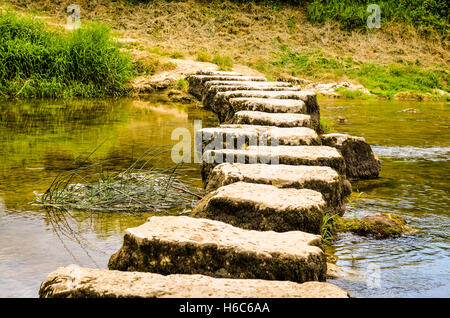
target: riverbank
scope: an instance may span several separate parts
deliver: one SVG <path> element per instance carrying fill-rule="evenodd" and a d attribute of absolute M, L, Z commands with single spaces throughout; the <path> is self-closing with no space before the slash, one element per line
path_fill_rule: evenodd
<path fill-rule="evenodd" d="M 380 98 L 422 100 L 448 100 L 448 38 L 437 32 L 429 31 L 425 37 L 417 28 L 404 24 L 383 22 L 381 29 L 375 31 L 359 30 L 345 30 L 337 23 L 312 24 L 309 20 L 305 7 L 288 5 L 275 6 L 268 4 L 221 2 L 204 3 L 196 1 L 135 3 L 99 0 L 95 1 L 79 1 L 82 26 L 90 21 L 105 22 L 111 26 L 115 37 L 121 40 L 121 50 L 130 54 L 134 61 L 135 78 L 130 82 L 134 92 L 144 93 L 163 87 L 183 87 L 184 69 L 210 69 L 231 70 L 250 75 L 262 74 L 271 80 L 287 80 L 295 82 L 303 89 L 310 89 L 324 95 L 360 99 Z M 23 1 L 18 4 L 9 3 L 4 8 L 34 16 L 54 26 L 64 26 L 68 15 L 65 10 L 69 2 L 63 1 L 56 4 L 43 1 Z"/>

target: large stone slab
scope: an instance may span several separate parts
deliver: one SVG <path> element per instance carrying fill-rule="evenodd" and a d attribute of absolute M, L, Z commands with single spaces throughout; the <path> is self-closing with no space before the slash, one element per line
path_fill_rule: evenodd
<path fill-rule="evenodd" d="M 280 188 L 266 184 L 237 182 L 219 188 L 205 196 L 191 213 L 192 217 L 206 218 L 225 222 L 238 227 L 251 230 L 284 232 L 291 231 L 302 231 L 320 235 L 326 204 L 321 193 L 310 189 Z"/>
<path fill-rule="evenodd" d="M 229 102 L 233 108 L 234 112 L 243 111 L 255 111 L 273 113 L 292 113 L 303 114 L 307 112 L 306 105 L 303 100 L 295 99 L 254 98 L 244 97 L 238 98 L 230 98 Z"/>
<path fill-rule="evenodd" d="M 200 99 L 204 98 L 202 95 L 204 90 L 204 86 L 206 82 L 215 80 L 224 81 L 268 81 L 264 77 L 254 76 L 230 75 L 218 75 L 216 74 L 212 75 L 193 75 L 186 77 L 189 84 L 189 93 Z"/>
<path fill-rule="evenodd" d="M 216 94 L 211 106 L 212 111 L 217 114 L 221 122 L 225 122 L 229 121 L 233 118 L 235 111 L 229 100 L 233 98 L 243 98 L 241 97 L 276 99 L 292 99 L 301 100 L 305 103 L 306 109 L 305 113 L 311 116 L 311 119 L 314 129 L 317 130 L 320 122 L 320 112 L 315 93 L 306 91 L 287 91 L 289 90 L 280 91 L 244 90 L 232 91 L 219 92 Z"/>
<path fill-rule="evenodd" d="M 200 75 L 219 76 L 243 76 L 245 75 L 236 72 L 228 71 L 221 71 L 215 70 L 217 71 L 202 70 L 204 71 L 199 71 L 194 74 L 196 75 Z"/>
<path fill-rule="evenodd" d="M 347 292 L 332 284 L 321 282 L 306 282 L 301 284 L 287 281 L 272 281 L 266 280 L 214 278 L 202 275 L 188 275 L 178 274 L 166 276 L 152 273 L 113 271 L 101 269 L 92 269 L 76 267 L 62 267 L 49 274 L 40 287 L 39 296 L 43 298 L 348 298 Z"/>
<path fill-rule="evenodd" d="M 266 146 L 250 146 L 245 149 L 232 150 L 234 149 L 211 150 L 205 151 L 202 157 L 202 174 L 203 180 L 207 180 L 209 174 L 214 167 L 222 163 L 236 163 L 254 164 L 258 163 L 269 164 L 301 165 L 316 166 L 327 166 L 332 168 L 337 171 L 340 175 L 345 176 L 345 164 L 344 159 L 340 153 L 334 148 L 325 146 L 280 146 L 276 147 Z"/>
<path fill-rule="evenodd" d="M 196 131 L 196 142 L 202 141 L 202 150 L 208 149 L 239 149 L 251 145 L 269 145 L 273 146 L 284 145 L 289 145 L 293 146 L 302 145 L 321 145 L 320 138 L 314 130 L 305 127 L 289 128 L 283 128 L 267 126 L 249 125 L 221 125 L 220 127 L 208 128 L 204 128 Z"/>
<path fill-rule="evenodd" d="M 345 159 L 346 167 L 346 174 L 348 178 L 361 179 L 368 179 L 377 178 L 381 170 L 381 164 L 378 158 L 364 138 L 352 136 L 345 134 L 334 133 L 321 136 L 323 144 L 338 149 Z"/>
<path fill-rule="evenodd" d="M 213 106 L 214 99 L 218 92 L 235 91 L 240 91 L 244 90 L 253 91 L 299 91 L 299 88 L 286 86 L 284 82 L 240 82 L 236 81 L 235 84 L 231 84 L 225 85 L 221 84 L 217 85 L 211 85 L 211 83 L 219 81 L 211 81 L 205 83 L 204 88 L 201 94 L 203 95 L 203 105 L 205 109 L 214 109 Z M 282 83 L 281 85 L 277 83 Z"/>
<path fill-rule="evenodd" d="M 270 113 L 255 111 L 237 111 L 234 115 L 230 122 L 230 123 L 235 124 L 263 125 L 271 126 L 284 127 L 305 127 L 312 128 L 311 116 L 303 114 L 283 113 Z"/>
<path fill-rule="evenodd" d="M 271 231 L 262 232 L 241 229 L 219 221 L 178 216 L 154 217 L 141 226 L 126 230 L 122 248 L 111 257 L 108 265 L 110 269 L 127 271 L 151 272 L 165 275 L 174 274 L 201 274 L 209 276 L 227 278 L 282 280 L 287 280 L 295 282 L 316 281 L 324 281 L 326 276 L 326 258 L 320 246 L 322 240 L 321 236 L 298 231 L 279 233 Z"/>
<path fill-rule="evenodd" d="M 342 216 L 344 213 L 344 198 L 351 194 L 351 184 L 330 167 L 318 166 L 269 165 L 260 164 L 224 163 L 215 167 L 211 172 L 205 184 L 207 193 L 214 191 L 221 187 L 238 182 L 265 184 L 271 185 L 281 188 L 310 189 L 321 192 L 327 205 L 326 212 L 330 214 L 338 214 Z"/>

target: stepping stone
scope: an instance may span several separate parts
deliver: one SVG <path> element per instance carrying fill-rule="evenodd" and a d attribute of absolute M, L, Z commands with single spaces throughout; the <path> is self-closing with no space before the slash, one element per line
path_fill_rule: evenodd
<path fill-rule="evenodd" d="M 189 93 L 202 100 L 203 95 L 202 94 L 204 90 L 204 86 L 206 82 L 215 80 L 226 81 L 259 81 L 263 82 L 268 81 L 263 77 L 256 76 L 230 75 L 192 75 L 187 77 L 189 85 Z"/>
<path fill-rule="evenodd" d="M 51 273 L 41 285 L 39 293 L 40 298 L 348 298 L 347 292 L 332 284 L 323 282 L 306 282 L 301 284 L 287 281 L 276 281 L 249 279 L 235 279 L 217 278 L 201 275 L 188 275 L 178 274 L 166 276 L 152 273 L 113 271 L 102 269 L 92 269 L 76 267 L 62 267 Z"/>
<path fill-rule="evenodd" d="M 234 226 L 250 230 L 283 232 L 292 231 L 301 231 L 320 235 L 326 204 L 321 193 L 310 189 L 279 188 L 272 185 L 240 182 L 236 182 L 219 188 L 205 196 L 194 209 L 190 216 L 194 217 L 211 219 L 224 222 Z"/>
<path fill-rule="evenodd" d="M 282 128 L 266 126 L 250 125 L 223 125 L 219 127 L 209 128 L 204 128 L 196 131 L 196 142 L 201 142 L 202 147 L 201 151 L 217 149 L 239 149 L 251 145 L 272 145 L 270 146 L 287 145 L 295 146 L 302 145 L 320 145 L 321 141 L 317 134 L 314 130 L 305 127 L 291 128 Z"/>
<path fill-rule="evenodd" d="M 278 99 L 258 98 L 254 98 L 242 97 L 240 98 L 230 98 L 229 102 L 233 108 L 234 112 L 245 111 L 255 111 L 271 113 L 288 113 L 305 114 L 307 111 L 305 102 L 301 100 L 295 99 Z"/>
<path fill-rule="evenodd" d="M 261 125 L 283 127 L 305 127 L 312 128 L 311 117 L 310 115 L 299 114 L 285 113 L 269 113 L 257 111 L 237 111 L 234 115 L 230 122 L 233 124 L 238 124 Z"/>
<path fill-rule="evenodd" d="M 345 211 L 344 198 L 351 194 L 351 184 L 330 167 L 318 166 L 269 165 L 260 164 L 224 163 L 215 167 L 211 172 L 206 182 L 206 192 L 209 193 L 219 188 L 233 183 L 240 182 L 263 184 L 271 185 L 281 188 L 310 189 L 321 192 L 327 205 L 327 213 L 343 215 Z"/>
<path fill-rule="evenodd" d="M 150 272 L 166 275 L 175 274 L 200 274 L 215 277 L 249 279 L 286 280 L 294 282 L 317 281 L 325 281 L 326 273 L 326 259 L 325 255 L 320 247 L 322 240 L 321 236 L 297 231 L 279 233 L 271 231 L 263 232 L 241 229 L 225 223 L 218 221 L 180 216 L 169 216 L 161 217 L 153 216 L 144 224 L 138 227 L 125 230 L 123 247 L 110 258 L 108 266 L 111 270 Z"/>
<path fill-rule="evenodd" d="M 317 131 L 320 121 L 320 111 L 317 102 L 316 94 L 314 92 L 302 91 L 291 91 L 287 90 L 281 91 L 243 90 L 233 91 L 218 92 L 211 104 L 211 109 L 218 115 L 220 122 L 226 122 L 231 120 L 235 112 L 233 106 L 230 102 L 230 99 L 235 98 L 248 97 L 255 98 L 278 99 L 294 99 L 304 101 L 306 108 L 305 114 L 310 114 L 313 127 Z"/>
<path fill-rule="evenodd" d="M 218 76 L 243 76 L 245 75 L 236 72 L 226 71 L 199 71 L 194 74 L 196 75 L 201 75 Z"/>
<path fill-rule="evenodd" d="M 231 86 L 240 85 L 245 86 L 266 87 L 292 87 L 292 84 L 288 82 L 283 82 L 277 81 L 279 82 L 261 81 L 235 81 L 214 80 L 212 81 L 207 81 L 204 85 L 207 89 L 213 86 Z"/>
<path fill-rule="evenodd" d="M 203 105 L 205 109 L 210 109 L 215 97 L 218 92 L 233 91 L 249 90 L 278 91 L 299 91 L 299 89 L 295 87 L 290 87 L 293 86 L 289 83 L 281 82 L 260 82 L 252 81 L 254 82 L 237 81 L 233 82 L 229 81 L 209 81 L 204 84 L 204 88 L 201 94 L 203 97 Z M 225 83 L 227 82 L 230 83 L 226 85 L 221 83 Z M 220 84 L 213 84 L 218 83 Z"/>
<path fill-rule="evenodd" d="M 279 164 L 290 165 L 327 166 L 332 168 L 338 172 L 341 176 L 345 176 L 345 164 L 344 159 L 340 153 L 334 148 L 325 146 L 280 146 L 276 147 L 266 146 L 250 146 L 245 149 L 232 150 L 234 149 L 210 150 L 205 151 L 202 157 L 202 174 L 203 180 L 207 180 L 212 169 L 219 164 L 224 163 L 236 163 L 255 164 L 259 163 L 275 165 Z"/>
<path fill-rule="evenodd" d="M 344 134 L 333 133 L 324 135 L 321 136 L 323 144 L 338 149 L 344 158 L 346 166 L 346 174 L 348 178 L 361 179 L 370 179 L 377 178 L 381 170 L 381 164 L 376 154 L 372 151 L 371 146 L 367 143 L 363 137 L 357 137 Z"/>

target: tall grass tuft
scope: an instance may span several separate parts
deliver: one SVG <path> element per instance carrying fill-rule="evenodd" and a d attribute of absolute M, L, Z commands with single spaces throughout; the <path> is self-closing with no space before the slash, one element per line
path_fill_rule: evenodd
<path fill-rule="evenodd" d="M 0 92 L 2 98 L 13 98 L 66 97 L 77 96 L 86 97 L 119 96 L 126 92 L 124 85 L 133 77 L 133 65 L 130 57 L 120 51 L 117 43 L 113 40 L 107 27 L 101 24 L 89 24 L 72 32 L 50 31 L 45 28 L 44 24 L 31 18 L 23 18 L 12 13 L 0 14 L 0 80 Z"/>
<path fill-rule="evenodd" d="M 165 212 L 180 208 L 191 209 L 202 196 L 201 190 L 183 183 L 178 173 L 179 165 L 166 169 L 159 169 L 150 164 L 155 161 L 162 160 L 161 156 L 172 150 L 166 146 L 158 146 L 147 149 L 130 167 L 122 171 L 109 171 L 104 168 L 114 160 L 107 160 L 60 174 L 43 194 L 37 194 L 34 203 L 56 210 L 77 210 L 97 212 Z"/>

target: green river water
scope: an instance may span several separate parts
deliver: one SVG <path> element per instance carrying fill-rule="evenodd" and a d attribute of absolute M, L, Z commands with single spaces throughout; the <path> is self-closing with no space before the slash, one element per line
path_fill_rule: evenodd
<path fill-rule="evenodd" d="M 132 214 L 72 212 L 64 217 L 48 213 L 41 207 L 30 204 L 36 193 L 43 193 L 59 173 L 108 158 L 121 158 L 111 169 L 124 169 L 150 146 L 178 143 L 170 139 L 174 128 L 187 127 L 193 135 L 194 120 L 202 120 L 204 127 L 217 125 L 216 116 L 195 106 L 168 102 L 162 94 L 146 99 L 132 99 L 64 101 L 30 101 L 0 102 L 0 297 L 36 297 L 40 284 L 47 275 L 58 267 L 73 264 L 89 267 L 105 268 L 110 255 L 121 247 L 124 229 L 142 224 L 150 214 Z M 365 137 L 382 161 L 382 173 L 380 179 L 353 183 L 353 189 L 364 192 L 359 201 L 348 208 L 346 216 L 357 217 L 379 212 L 390 212 L 399 214 L 421 231 L 415 235 L 379 241 L 347 234 L 339 236 L 333 244 L 334 251 L 343 270 L 343 278 L 329 281 L 340 286 L 356 297 L 450 297 L 450 198 L 450 108 L 448 103 L 438 102 L 359 101 L 332 99 L 320 99 L 321 115 L 327 118 L 336 132 L 341 132 Z M 182 181 L 201 188 L 200 164 L 187 164 L 182 171 Z M 173 166 L 169 153 L 158 164 L 162 167 Z M 398 112 L 411 107 L 418 109 L 420 113 Z M 346 118 L 346 123 L 337 123 L 338 115 Z M 376 284 L 367 284 L 374 276 L 377 280 Z M 95 154 L 89 154 L 100 145 Z"/>

